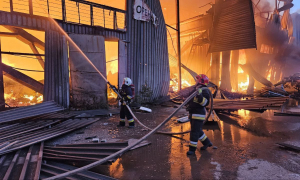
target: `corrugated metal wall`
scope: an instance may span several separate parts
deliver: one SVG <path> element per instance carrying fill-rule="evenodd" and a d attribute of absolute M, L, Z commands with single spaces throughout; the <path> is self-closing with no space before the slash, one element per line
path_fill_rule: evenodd
<path fill-rule="evenodd" d="M 127 0 L 127 40 L 129 41 L 128 46 L 128 76 L 131 77 L 136 87 L 136 93 L 139 95 L 143 85 L 147 84 L 153 91 L 153 96 L 146 100 L 153 100 L 162 96 L 166 96 L 168 93 L 170 80 L 169 65 L 167 42 L 167 37 L 165 21 L 163 15 L 161 7 L 159 0 L 147 0 L 145 1 L 158 18 L 159 20 L 159 25 L 156 29 L 152 22 L 144 22 L 133 19 L 133 10 L 134 0 Z"/>
<path fill-rule="evenodd" d="M 45 31 L 45 66 L 44 81 L 45 79 L 44 88 L 44 101 L 54 101 L 68 109 L 69 105 L 69 72 L 68 53 L 66 37 L 58 32 L 50 30 Z"/>
<path fill-rule="evenodd" d="M 227 0 L 225 1 L 221 1 L 215 5 L 216 9 L 215 10 L 215 14 L 212 35 L 212 41 L 209 52 L 217 52 L 233 50 L 242 49 L 252 48 L 256 48 L 256 35 L 254 18 L 252 2 L 251 0 Z"/>

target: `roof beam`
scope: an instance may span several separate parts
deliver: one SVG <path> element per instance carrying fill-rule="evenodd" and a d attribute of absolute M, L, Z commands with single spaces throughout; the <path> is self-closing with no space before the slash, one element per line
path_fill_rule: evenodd
<path fill-rule="evenodd" d="M 4 73 L 3 74 L 7 77 L 29 88 L 41 94 L 43 94 L 44 86 L 43 84 L 28 76 L 12 68 L 12 67 L 2 63 L 1 66 Z"/>

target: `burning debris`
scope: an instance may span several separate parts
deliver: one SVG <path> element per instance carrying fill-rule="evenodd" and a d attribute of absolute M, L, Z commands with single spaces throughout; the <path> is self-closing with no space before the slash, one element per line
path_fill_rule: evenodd
<path fill-rule="evenodd" d="M 5 83 L 4 84 L 5 89 L 4 96 L 6 103 L 9 107 L 17 107 L 28 106 L 38 104 L 43 102 L 43 95 L 36 92 L 20 84 L 19 83 L 9 79 L 10 78 L 4 78 Z"/>

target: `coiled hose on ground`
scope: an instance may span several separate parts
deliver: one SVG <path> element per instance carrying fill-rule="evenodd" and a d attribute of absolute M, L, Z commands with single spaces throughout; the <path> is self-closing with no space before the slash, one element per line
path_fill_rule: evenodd
<path fill-rule="evenodd" d="M 151 129 L 144 125 L 134 116 L 135 118 L 143 127 L 148 129 L 151 130 L 150 132 L 131 145 L 130 145 L 115 153 L 105 158 L 90 164 L 77 169 L 48 178 L 44 179 L 46 180 L 50 180 L 61 179 L 78 173 L 92 168 L 102 164 L 108 161 L 109 160 L 119 156 L 120 155 L 126 152 L 137 145 L 143 141 L 147 138 L 154 133 L 171 119 L 175 114 L 193 98 L 195 97 L 198 92 L 196 91 L 188 97 L 173 113 L 155 128 L 153 129 Z M 165 134 L 179 134 L 186 133 L 188 132 L 171 133 L 173 132 L 167 133 L 169 132 L 162 132 Z M 212 108 L 211 108 L 210 112 L 206 119 L 207 120 L 212 111 Z M 211 107 L 212 107 L 213 101 L 211 101 Z M 128 108 L 131 112 L 133 114 L 130 108 L 128 106 Z M 202 89 L 206 89 L 206 86 L 205 88 Z"/>

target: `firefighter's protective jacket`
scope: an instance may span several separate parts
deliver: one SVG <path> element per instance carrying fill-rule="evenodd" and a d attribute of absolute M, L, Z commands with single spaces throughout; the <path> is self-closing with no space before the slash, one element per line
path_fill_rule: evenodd
<path fill-rule="evenodd" d="M 121 95 L 125 101 L 126 101 L 130 102 L 131 100 L 133 95 L 131 87 L 124 84 L 122 86 Z"/>
<path fill-rule="evenodd" d="M 210 102 L 210 95 L 208 90 L 206 89 L 204 89 L 201 94 L 196 95 L 193 99 L 188 102 L 188 105 L 187 110 L 189 111 L 190 119 L 205 120 L 206 111 L 205 108 Z M 194 90 L 199 90 L 197 89 L 196 89 Z"/>

